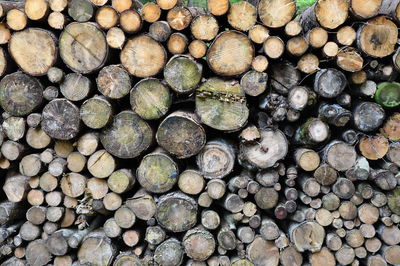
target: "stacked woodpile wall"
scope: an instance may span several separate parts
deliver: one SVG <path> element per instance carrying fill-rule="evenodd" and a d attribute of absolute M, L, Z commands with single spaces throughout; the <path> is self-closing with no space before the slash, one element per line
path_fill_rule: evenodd
<path fill-rule="evenodd" d="M 319 0 L 297 18 L 295 0 L 259 0 L 258 4 L 242 1 L 232 4 L 227 0 L 208 0 L 208 10 L 185 6 L 178 0 L 159 0 L 143 4 L 135 0 L 27 0 L 23 3 L 0 2 L 0 126 L 0 198 L 0 266 L 154 265 L 267 266 L 400 265 L 400 101 L 398 28 L 400 21 L 400 0 Z"/>

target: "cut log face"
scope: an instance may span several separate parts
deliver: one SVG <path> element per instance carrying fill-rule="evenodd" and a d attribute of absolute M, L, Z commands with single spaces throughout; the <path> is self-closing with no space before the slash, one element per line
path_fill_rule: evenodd
<path fill-rule="evenodd" d="M 258 7 L 258 13 L 261 20 L 263 24 L 269 27 L 274 28 L 279 28 L 284 26 L 290 21 L 291 21 L 296 12 L 296 5 L 295 1 L 291 0 L 260 0 Z"/>
<path fill-rule="evenodd" d="M 161 45 L 150 37 L 145 35 L 141 35 L 128 40 L 120 54 L 120 60 L 124 67 L 128 70 L 130 74 L 141 78 L 150 77 L 155 75 L 159 73 L 165 65 L 167 57 L 166 52 L 162 45 Z"/>
<path fill-rule="evenodd" d="M 200 124 L 195 114 L 178 111 L 171 114 L 165 119 L 161 123 L 156 134 L 156 138 L 159 145 L 165 149 L 170 153 L 180 158 L 187 158 L 199 153 L 206 143 L 206 136 L 204 128 Z M 175 132 L 171 136 L 170 132 Z"/>
<path fill-rule="evenodd" d="M 155 193 L 163 193 L 168 191 L 172 189 L 176 182 L 179 175 L 179 170 L 177 164 L 167 155 L 160 153 L 155 152 L 147 155 L 143 158 L 137 170 L 136 174 L 138 181 L 147 191 Z"/>
<path fill-rule="evenodd" d="M 79 110 L 74 104 L 69 101 L 65 99 L 55 99 L 50 102 L 44 107 L 42 117 L 41 127 L 46 133 L 48 135 L 54 138 L 62 140 L 68 140 L 76 137 L 79 131 L 80 127 L 80 123 Z"/>
<path fill-rule="evenodd" d="M 164 79 L 173 90 L 178 93 L 191 93 L 200 82 L 202 77 L 202 65 L 190 58 L 185 56 L 173 56 L 170 60 L 166 65 L 164 69 Z"/>
<path fill-rule="evenodd" d="M 240 160 L 249 164 L 254 167 L 262 169 L 268 168 L 274 165 L 278 161 L 284 158 L 288 151 L 288 143 L 286 138 L 284 134 L 279 130 L 260 130 L 261 137 L 259 143 L 253 144 L 242 144 L 240 147 L 240 151 L 239 158 Z"/>
<path fill-rule="evenodd" d="M 59 42 L 60 56 L 66 65 L 73 71 L 84 74 L 93 72 L 103 66 L 108 56 L 108 47 L 105 34 L 94 24 L 90 23 L 81 23 L 75 22 L 66 26 L 65 30 L 61 33 Z"/>
<path fill-rule="evenodd" d="M 218 78 L 210 78 L 197 89 L 196 94 L 196 113 L 200 118 L 203 123 L 215 129 L 227 131 L 234 131 L 239 129 L 244 126 L 247 121 L 249 113 L 246 103 L 244 92 L 240 85 L 235 81 L 229 81 Z"/>
<path fill-rule="evenodd" d="M 13 34 L 9 42 L 9 50 L 13 58 L 23 71 L 31 75 L 36 76 L 45 75 L 50 68 L 54 65 L 57 58 L 58 49 L 57 49 L 55 36 L 51 33 L 45 30 L 37 28 L 30 28 L 23 31 Z"/>
<path fill-rule="evenodd" d="M 130 101 L 132 110 L 142 118 L 146 120 L 158 119 L 163 116 L 168 112 L 169 108 L 172 103 L 172 95 L 168 87 L 164 83 L 157 79 L 151 78 L 147 79 L 144 79 L 138 82 L 132 89 L 130 93 Z"/>
<path fill-rule="evenodd" d="M 214 72 L 223 76 L 232 76 L 241 74 L 248 70 L 254 57 L 254 48 L 249 39 L 242 33 L 235 31 L 227 31 L 218 35 L 210 47 L 207 54 L 207 62 L 210 67 Z M 233 53 L 235 56 L 231 56 Z"/>
<path fill-rule="evenodd" d="M 193 35 L 197 40 L 210 41 L 214 39 L 217 35 L 219 30 L 219 26 L 217 20 L 211 15 L 200 15 L 193 19 L 193 20 L 191 24 L 191 31 Z"/>
<path fill-rule="evenodd" d="M 230 8 L 227 16 L 228 20 L 228 22 L 234 29 L 243 31 L 247 31 L 251 29 L 255 24 L 257 19 L 257 11 L 255 7 L 250 3 L 246 1 L 243 1 L 232 4 Z"/>
<path fill-rule="evenodd" d="M 118 65 L 110 65 L 105 67 L 100 71 L 96 81 L 98 89 L 103 95 L 112 99 L 119 99 L 127 95 L 131 88 L 131 79 L 128 73 L 122 66 Z"/>
<path fill-rule="evenodd" d="M 315 14 L 318 21 L 322 27 L 329 29 L 335 29 L 341 25 L 345 22 L 348 16 L 349 10 L 349 1 L 343 0 L 319 0 L 315 6 Z"/>
<path fill-rule="evenodd" d="M 28 75 L 21 72 L 16 72 L 8 75 L 3 78 L 0 83 L 0 103 L 2 108 L 9 113 L 13 115 L 19 116 L 23 116 L 30 113 L 41 104 L 43 96 L 43 87 L 40 82 L 36 79 Z"/>
<path fill-rule="evenodd" d="M 325 236 L 325 231 L 322 226 L 315 222 L 309 221 L 310 222 L 305 222 L 294 227 L 291 231 L 290 236 L 297 250 L 301 252 L 308 250 L 312 252 L 316 252 L 320 250 L 322 246 Z"/>
<path fill-rule="evenodd" d="M 105 149 L 113 155 L 120 158 L 133 158 L 139 155 L 150 146 L 153 136 L 153 132 L 149 125 L 133 112 L 129 111 L 123 111 L 115 116 L 112 124 L 101 132 L 100 140 Z"/>
<path fill-rule="evenodd" d="M 367 24 L 363 25 L 359 30 L 357 34 L 358 36 L 358 47 L 365 53 L 370 56 L 379 58 L 387 56 L 393 53 L 398 36 L 398 32 L 396 24 L 391 21 L 391 20 L 384 16 L 380 16 L 369 20 Z"/>
<path fill-rule="evenodd" d="M 157 209 L 156 218 L 160 225 L 166 229 L 173 232 L 183 232 L 188 230 L 196 224 L 197 220 L 197 203 L 191 198 L 182 193 L 171 193 L 161 197 L 157 205 Z"/>

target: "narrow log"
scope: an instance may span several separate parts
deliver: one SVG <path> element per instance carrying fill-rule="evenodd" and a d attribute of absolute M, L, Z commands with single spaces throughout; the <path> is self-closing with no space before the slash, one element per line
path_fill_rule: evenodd
<path fill-rule="evenodd" d="M 255 24 L 257 19 L 257 11 L 255 6 L 254 6 L 250 3 L 246 1 L 242 1 L 232 4 L 230 7 L 227 17 L 228 22 L 234 29 L 242 31 L 247 31 L 251 29 Z"/>
<path fill-rule="evenodd" d="M 50 252 L 48 250 L 43 240 L 36 240 L 31 242 L 27 245 L 25 257 L 28 264 L 33 265 L 45 265 L 51 261 L 52 256 Z"/>
<path fill-rule="evenodd" d="M 112 99 L 119 99 L 123 97 L 128 94 L 131 88 L 131 80 L 127 71 L 120 65 L 110 65 L 105 67 L 100 71 L 96 81 L 98 89 L 103 95 Z"/>
<path fill-rule="evenodd" d="M 263 237 L 257 236 L 256 236 L 252 243 L 247 246 L 246 251 L 247 256 L 251 261 L 254 265 L 278 265 L 279 261 L 279 251 L 273 241 L 267 241 L 262 238 Z"/>
<path fill-rule="evenodd" d="M 68 5 L 68 14 L 74 21 L 81 22 L 86 22 L 90 20 L 93 17 L 94 13 L 94 6 L 91 4 L 93 3 L 96 5 L 103 5 L 105 4 L 104 0 L 94 0 L 90 1 L 82 0 L 72 0 Z"/>
<path fill-rule="evenodd" d="M 158 245 L 154 253 L 154 261 L 160 265 L 177 265 L 181 264 L 184 256 L 184 251 L 182 247 L 180 242 L 176 239 L 175 238 L 171 238 Z"/>
<path fill-rule="evenodd" d="M 130 9 L 124 11 L 120 14 L 119 21 L 120 26 L 124 32 L 130 34 L 138 32 L 142 27 L 142 18 L 138 12 L 134 10 Z"/>
<path fill-rule="evenodd" d="M 191 195 L 196 195 L 201 193 L 204 187 L 205 183 L 204 177 L 203 176 L 199 171 L 195 170 L 187 169 L 180 174 L 178 181 L 178 185 L 180 190 L 185 193 Z"/>
<path fill-rule="evenodd" d="M 91 233 L 85 237 L 79 250 L 77 255 L 80 263 L 86 263 L 97 264 L 100 258 L 101 265 L 109 265 L 113 259 L 117 252 L 115 247 L 107 236 L 105 236 L 104 231 L 98 230 Z"/>
<path fill-rule="evenodd" d="M 183 54 L 186 50 L 188 46 L 189 42 L 188 38 L 183 34 L 179 32 L 176 32 L 172 34 L 171 35 L 167 42 L 167 47 L 169 52 L 175 55 L 179 54 Z"/>
<path fill-rule="evenodd" d="M 141 14 L 143 18 L 146 22 L 153 23 L 157 21 L 160 17 L 161 15 L 161 11 L 160 7 L 156 4 L 152 2 L 146 2 L 148 3 L 144 4 L 141 10 Z"/>
<path fill-rule="evenodd" d="M 136 181 L 136 180 L 130 169 L 120 169 L 116 171 L 115 171 L 111 174 L 107 180 L 107 184 L 110 189 L 111 190 L 116 193 L 120 194 L 124 193 L 128 191 L 132 188 Z"/>
<path fill-rule="evenodd" d="M 229 0 L 211 0 L 207 2 L 207 6 L 210 13 L 216 16 L 221 16 L 227 13 L 229 9 L 230 5 Z"/>
<path fill-rule="evenodd" d="M 148 220 L 154 216 L 156 212 L 156 205 L 155 201 L 151 195 L 150 195 L 142 189 L 137 192 L 133 197 L 127 200 L 125 204 L 130 208 L 132 209 L 136 216 L 138 218 L 142 220 Z"/>
<path fill-rule="evenodd" d="M 370 132 L 375 130 L 381 126 L 385 117 L 385 112 L 381 106 L 375 103 L 369 102 L 361 102 L 356 105 L 353 111 L 353 122 L 355 127 L 359 130 L 366 132 Z"/>

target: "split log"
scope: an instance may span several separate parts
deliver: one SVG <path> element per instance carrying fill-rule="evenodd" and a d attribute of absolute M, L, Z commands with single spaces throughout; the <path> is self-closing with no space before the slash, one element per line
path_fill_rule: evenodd
<path fill-rule="evenodd" d="M 210 78 L 196 90 L 196 113 L 200 118 L 203 123 L 213 128 L 226 131 L 235 131 L 244 126 L 247 121 L 249 113 L 246 103 L 244 92 L 241 86 L 237 82 L 224 80 L 219 78 Z"/>

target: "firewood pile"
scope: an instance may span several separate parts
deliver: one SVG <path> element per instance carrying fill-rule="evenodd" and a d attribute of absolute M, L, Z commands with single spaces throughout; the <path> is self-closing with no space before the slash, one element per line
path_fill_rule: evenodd
<path fill-rule="evenodd" d="M 400 100 L 398 27 L 400 23 L 400 0 L 320 0 L 297 17 L 295 0 L 272 0 L 248 1 L 208 0 L 207 9 L 186 6 L 178 0 L 159 0 L 143 4 L 136 0 L 27 0 L 23 2 L 0 2 L 0 76 L 0 170 L 1 174 L 0 229 L 0 266 L 154 265 L 269 266 L 400 265 Z"/>

